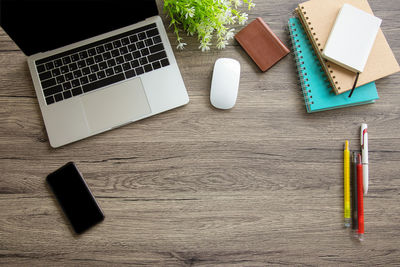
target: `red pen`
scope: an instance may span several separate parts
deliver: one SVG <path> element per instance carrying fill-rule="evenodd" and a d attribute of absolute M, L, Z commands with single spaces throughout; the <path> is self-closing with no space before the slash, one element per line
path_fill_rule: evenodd
<path fill-rule="evenodd" d="M 358 237 L 360 241 L 364 241 L 364 217 L 363 196 L 363 171 L 361 154 L 358 154 L 357 171 L 357 181 L 358 201 L 357 205 L 358 211 Z"/>

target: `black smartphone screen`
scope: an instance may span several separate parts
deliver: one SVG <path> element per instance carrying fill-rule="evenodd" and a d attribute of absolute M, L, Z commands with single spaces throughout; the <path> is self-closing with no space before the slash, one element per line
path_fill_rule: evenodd
<path fill-rule="evenodd" d="M 94 197 L 74 163 L 70 162 L 47 176 L 47 181 L 59 202 L 62 208 L 72 225 L 76 233 L 81 233 L 97 223 L 103 220 L 104 216 Z"/>

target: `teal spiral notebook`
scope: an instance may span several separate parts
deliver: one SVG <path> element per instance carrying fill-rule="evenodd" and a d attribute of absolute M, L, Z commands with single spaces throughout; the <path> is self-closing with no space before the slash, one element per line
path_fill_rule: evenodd
<path fill-rule="evenodd" d="M 359 87 L 355 90 L 351 98 L 348 97 L 350 91 L 337 95 L 333 91 L 328 79 L 322 68 L 322 67 L 304 30 L 298 18 L 290 18 L 288 24 L 293 46 L 293 51 L 297 66 L 298 74 L 304 97 L 307 110 L 309 113 L 314 112 L 364 104 L 374 103 L 376 99 L 379 99 L 375 82 L 372 82 Z"/>

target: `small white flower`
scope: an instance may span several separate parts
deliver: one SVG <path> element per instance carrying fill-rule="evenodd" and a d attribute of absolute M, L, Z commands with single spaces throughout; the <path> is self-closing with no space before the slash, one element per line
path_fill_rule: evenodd
<path fill-rule="evenodd" d="M 188 17 L 193 18 L 193 17 L 195 13 L 195 9 L 196 8 L 192 7 L 186 10 L 187 12 L 185 15 L 186 20 Z"/>
<path fill-rule="evenodd" d="M 188 45 L 185 43 L 180 42 L 177 46 L 176 48 L 180 50 L 183 50 L 184 48 L 184 46 Z"/>
<path fill-rule="evenodd" d="M 201 48 L 202 52 L 209 51 L 210 49 L 210 47 L 211 43 L 202 41 L 199 47 L 200 50 Z"/>
<path fill-rule="evenodd" d="M 233 0 L 233 1 L 235 8 L 242 6 L 242 1 L 240 0 Z"/>
<path fill-rule="evenodd" d="M 238 20 L 239 18 L 239 23 L 240 25 L 244 25 L 248 19 L 248 15 L 247 13 L 243 13 L 239 16 Z"/>
<path fill-rule="evenodd" d="M 228 30 L 225 36 L 225 39 L 228 40 L 233 39 L 234 35 L 234 33 L 233 33 L 235 29 L 231 28 L 233 29 Z"/>
<path fill-rule="evenodd" d="M 224 49 L 228 43 L 226 42 L 228 41 L 222 40 L 218 42 L 217 47 L 219 49 Z"/>

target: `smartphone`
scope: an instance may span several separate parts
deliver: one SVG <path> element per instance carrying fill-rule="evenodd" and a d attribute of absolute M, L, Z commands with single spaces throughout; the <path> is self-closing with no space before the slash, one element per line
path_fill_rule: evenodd
<path fill-rule="evenodd" d="M 104 215 L 84 179 L 73 162 L 70 162 L 65 165 L 54 172 L 48 175 L 46 180 L 53 192 L 76 233 L 79 234 L 90 228 L 92 226 L 100 222 L 104 219 Z"/>

